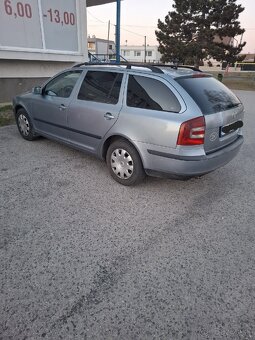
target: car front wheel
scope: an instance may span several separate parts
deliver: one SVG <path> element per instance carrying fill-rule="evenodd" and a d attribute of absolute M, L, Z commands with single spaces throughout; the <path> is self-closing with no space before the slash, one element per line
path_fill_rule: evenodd
<path fill-rule="evenodd" d="M 33 126 L 29 117 L 25 109 L 22 108 L 18 110 L 16 114 L 16 122 L 20 133 L 23 138 L 30 141 L 34 140 L 37 136 L 35 132 L 34 131 Z"/>
<path fill-rule="evenodd" d="M 117 140 L 110 145 L 108 149 L 106 157 L 107 165 L 109 169 L 111 176 L 118 182 L 124 185 L 129 186 L 137 184 L 143 180 L 145 176 L 145 174 L 141 160 L 139 155 L 135 148 L 129 143 L 123 140 Z"/>

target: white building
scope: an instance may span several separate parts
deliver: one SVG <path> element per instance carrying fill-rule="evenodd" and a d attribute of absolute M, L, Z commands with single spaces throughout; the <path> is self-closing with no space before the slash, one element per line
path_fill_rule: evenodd
<path fill-rule="evenodd" d="M 96 38 L 94 35 L 91 39 L 91 37 L 88 37 L 87 42 L 88 40 L 88 51 L 92 54 L 97 56 L 100 60 L 103 59 L 103 60 L 111 58 L 111 56 L 116 54 L 116 49 L 115 42 L 110 40 L 109 41 L 105 39 Z"/>
<path fill-rule="evenodd" d="M 115 0 L 70 0 L 66 1 L 60 0 L 19 0 L 6 1 L 0 0 L 0 102 L 9 102 L 14 95 L 43 82 L 57 72 L 76 63 L 88 61 L 87 36 L 87 24 L 86 7 L 100 5 L 117 1 Z"/>
<path fill-rule="evenodd" d="M 160 61 L 161 55 L 158 51 L 158 46 L 151 46 L 147 45 L 145 49 L 145 46 L 134 46 L 136 45 L 130 46 L 126 46 L 122 45 L 121 48 L 121 56 L 130 62 L 142 62 L 155 63 L 159 63 Z M 146 58 L 145 55 L 145 51 L 146 49 Z"/>

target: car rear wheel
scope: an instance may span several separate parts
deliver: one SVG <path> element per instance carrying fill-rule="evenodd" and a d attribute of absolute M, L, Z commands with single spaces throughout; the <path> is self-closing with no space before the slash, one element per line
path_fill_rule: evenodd
<path fill-rule="evenodd" d="M 141 160 L 139 155 L 135 148 L 129 143 L 123 140 L 117 140 L 110 145 L 108 149 L 106 157 L 107 165 L 109 169 L 111 176 L 118 182 L 124 185 L 129 186 L 137 184 L 143 180 L 145 176 L 145 174 Z"/>
<path fill-rule="evenodd" d="M 16 122 L 20 133 L 23 138 L 30 141 L 34 140 L 37 136 L 35 132 L 34 131 L 33 126 L 29 117 L 25 109 L 22 108 L 18 110 L 16 116 Z"/>

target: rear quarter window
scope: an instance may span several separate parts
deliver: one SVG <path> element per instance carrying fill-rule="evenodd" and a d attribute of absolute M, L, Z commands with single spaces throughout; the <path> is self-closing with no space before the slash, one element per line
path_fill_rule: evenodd
<path fill-rule="evenodd" d="M 204 115 L 206 115 L 228 110 L 241 104 L 239 100 L 231 90 L 230 90 L 223 84 L 214 78 L 212 77 L 202 77 L 200 78 L 185 77 L 175 79 L 188 93 L 194 100 L 200 108 Z"/>
<path fill-rule="evenodd" d="M 141 76 L 136 76 L 130 75 L 129 77 L 127 93 L 127 106 L 132 107 L 140 108 L 150 110 L 164 111 L 173 112 L 178 112 L 181 110 L 181 106 L 178 100 L 170 89 L 164 84 L 160 81 L 152 78 Z"/>

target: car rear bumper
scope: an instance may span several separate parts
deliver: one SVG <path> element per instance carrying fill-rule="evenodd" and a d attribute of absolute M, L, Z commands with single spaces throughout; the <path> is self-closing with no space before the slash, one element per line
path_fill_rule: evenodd
<path fill-rule="evenodd" d="M 213 153 L 191 156 L 193 155 L 182 155 L 165 152 L 165 147 L 161 150 L 153 148 L 147 144 L 139 145 L 141 143 L 138 143 L 138 149 L 143 148 L 141 154 L 145 170 L 148 175 L 162 174 L 162 176 L 171 175 L 182 177 L 189 177 L 201 175 L 208 173 L 228 163 L 237 155 L 244 140 L 243 136 L 239 135 L 235 141 L 227 146 Z"/>

